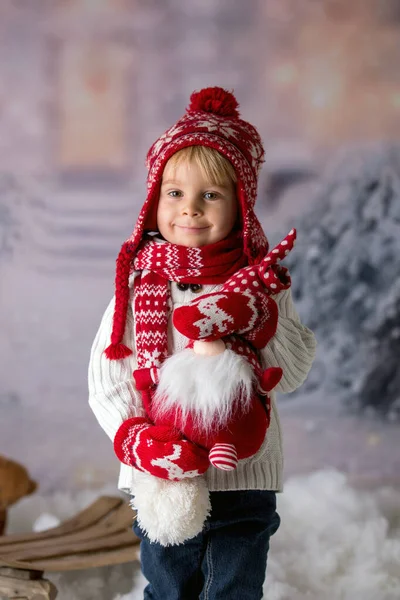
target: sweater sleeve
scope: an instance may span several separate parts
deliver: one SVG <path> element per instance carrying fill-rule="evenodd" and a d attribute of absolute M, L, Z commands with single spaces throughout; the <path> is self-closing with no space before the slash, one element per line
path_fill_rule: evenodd
<path fill-rule="evenodd" d="M 143 408 L 139 392 L 135 388 L 132 372 L 136 367 L 136 360 L 134 354 L 120 360 L 109 360 L 104 353 L 105 348 L 109 345 L 111 337 L 115 298 L 113 298 L 105 311 L 91 349 L 88 372 L 89 404 L 95 415 L 100 425 L 111 439 L 113 440 L 119 427 L 126 419 L 137 416 L 144 416 L 145 412 Z M 131 302 L 129 302 L 123 343 L 134 351 L 134 321 L 132 311 Z"/>
<path fill-rule="evenodd" d="M 276 334 L 261 353 L 264 366 L 280 366 L 283 370 L 283 376 L 276 388 L 277 392 L 287 393 L 292 392 L 303 384 L 310 370 L 315 357 L 316 349 L 316 341 L 313 332 L 302 324 L 292 301 L 291 288 L 278 293 L 274 298 L 278 305 L 279 316 Z"/>

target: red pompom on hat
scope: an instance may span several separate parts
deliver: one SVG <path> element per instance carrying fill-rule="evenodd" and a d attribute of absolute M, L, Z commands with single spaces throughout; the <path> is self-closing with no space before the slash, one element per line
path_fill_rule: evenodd
<path fill-rule="evenodd" d="M 190 104 L 186 110 L 189 113 L 200 111 L 211 113 L 221 116 L 228 117 L 239 118 L 239 113 L 237 109 L 239 105 L 233 94 L 219 87 L 209 87 L 197 92 L 193 92 L 190 98 Z"/>
<path fill-rule="evenodd" d="M 117 260 L 115 300 L 115 308 L 111 344 L 105 352 L 108 359 L 120 359 L 130 354 L 131 350 L 122 343 L 126 320 L 126 314 L 129 298 L 129 276 L 133 269 L 133 261 L 136 250 L 145 232 L 157 230 L 157 206 L 164 167 L 171 156 L 183 148 L 198 145 L 213 148 L 228 160 L 234 167 L 237 177 L 236 193 L 241 213 L 243 248 L 249 264 L 257 264 L 268 251 L 268 243 L 260 223 L 254 212 L 257 190 L 258 174 L 264 159 L 264 150 L 260 136 L 255 127 L 240 117 L 236 98 L 232 93 L 220 87 L 210 87 L 192 93 L 186 113 L 155 142 L 148 151 L 146 162 L 148 168 L 147 195 L 132 234 L 122 247 Z"/>

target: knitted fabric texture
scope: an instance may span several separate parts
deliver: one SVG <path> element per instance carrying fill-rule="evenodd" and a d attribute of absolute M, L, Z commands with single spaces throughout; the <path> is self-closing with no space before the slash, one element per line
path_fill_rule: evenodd
<path fill-rule="evenodd" d="M 227 349 L 232 351 L 233 356 L 241 356 L 250 366 L 258 385 L 252 391 L 248 402 L 239 387 L 229 399 L 229 411 L 225 413 L 222 422 L 207 413 L 208 423 L 199 418 L 199 409 L 204 400 L 189 410 L 183 408 L 186 395 L 196 396 L 196 386 L 187 390 L 181 389 L 176 398 L 172 395 L 171 384 L 177 388 L 180 371 L 188 374 L 183 378 L 191 380 L 194 354 L 190 353 L 187 363 L 184 353 L 169 358 L 163 369 L 176 357 L 180 361 L 167 376 L 167 388 L 161 381 L 157 388 L 163 390 L 154 403 L 155 390 L 159 380 L 158 369 L 153 366 L 160 363 L 159 348 L 159 337 L 165 330 L 165 312 L 160 311 L 160 320 L 153 323 L 154 314 L 149 300 L 144 302 L 145 306 L 135 305 L 135 313 L 149 318 L 150 324 L 143 336 L 136 334 L 137 342 L 148 362 L 142 362 L 134 374 L 137 389 L 141 391 L 144 409 L 151 421 L 172 431 L 174 427 L 190 441 L 210 450 L 210 463 L 224 470 L 235 469 L 238 460 L 255 454 L 263 442 L 270 418 L 270 399 L 268 392 L 276 386 L 282 375 L 282 369 L 270 367 L 262 371 L 256 348 L 263 348 L 274 335 L 278 324 L 278 310 L 275 302 L 270 296 L 290 287 L 291 282 L 287 269 L 278 264 L 294 246 L 297 232 L 293 229 L 257 266 L 244 267 L 235 272 L 218 292 L 204 295 L 188 304 L 175 309 L 173 324 L 180 332 L 191 340 L 202 339 L 212 340 L 224 337 Z M 126 454 L 126 431 L 123 423 L 114 443 L 118 457 Z M 148 266 L 154 259 L 154 250 L 148 250 L 139 260 Z M 187 473 L 188 461 L 174 454 L 180 467 Z M 225 363 L 218 362 L 218 368 L 222 373 L 231 372 Z M 162 299 L 162 290 L 153 285 L 158 301 Z M 250 328 L 245 330 L 243 336 L 234 334 L 250 324 Z M 211 376 L 212 364 L 207 362 L 208 376 Z M 163 281 L 159 274 L 150 271 L 149 276 L 158 277 Z M 265 397 L 265 407 L 260 400 L 259 392 Z M 228 460 L 224 461 L 225 451 L 229 454 Z M 160 456 L 161 449 L 157 449 L 157 461 Z M 226 360 L 230 353 L 222 353 Z M 163 460 L 169 456 L 169 447 Z M 170 464 L 164 461 L 164 470 Z M 135 460 L 135 456 L 128 455 L 130 460 Z M 134 433 L 134 438 L 139 440 L 138 434 Z M 242 367 L 235 364 L 236 371 Z M 217 381 L 213 379 L 214 384 L 218 387 Z M 150 453 L 156 448 L 152 445 Z"/>
<path fill-rule="evenodd" d="M 195 477 L 205 472 L 209 466 L 209 462 L 207 452 L 186 440 L 173 428 L 153 425 L 145 418 L 135 417 L 125 421 L 117 432 L 114 441 L 114 450 L 120 461 L 141 471 L 160 478 L 170 480 L 178 480 L 190 477 Z"/>
<path fill-rule="evenodd" d="M 157 204 L 164 167 L 169 158 L 178 151 L 189 146 L 199 145 L 213 148 L 225 157 L 233 166 L 237 175 L 237 197 L 241 211 L 242 223 L 243 247 L 250 264 L 262 258 L 268 249 L 268 243 L 254 210 L 257 192 L 257 184 L 259 171 L 264 159 L 264 150 L 260 136 L 254 126 L 239 117 L 238 104 L 234 96 L 221 88 L 215 87 L 202 90 L 192 94 L 186 113 L 153 144 L 148 152 L 146 164 L 149 170 L 147 183 L 148 189 L 147 198 L 140 213 L 133 233 L 129 240 L 135 247 L 139 242 L 145 229 L 153 230 L 157 228 L 156 217 Z"/>
<path fill-rule="evenodd" d="M 236 99 L 231 93 L 217 87 L 204 89 L 197 93 L 192 94 L 187 112 L 152 145 L 147 155 L 148 178 L 147 183 L 147 197 L 141 210 L 133 232 L 123 246 L 117 260 L 114 323 L 110 345 L 104 352 L 109 359 L 119 359 L 128 355 L 131 351 L 122 344 L 129 293 L 128 287 L 129 273 L 133 268 L 133 259 L 146 231 L 153 231 L 157 229 L 156 215 L 163 170 L 170 157 L 178 151 L 186 147 L 198 145 L 214 148 L 232 164 L 237 176 L 237 184 L 236 193 L 241 215 L 241 231 L 243 250 L 249 265 L 258 263 L 268 250 L 268 243 L 261 226 L 254 212 L 254 206 L 256 198 L 258 173 L 264 158 L 264 151 L 259 133 L 252 125 L 240 118 Z"/>
<path fill-rule="evenodd" d="M 137 253 L 134 263 L 135 269 L 140 270 L 135 282 L 134 297 L 135 325 L 137 360 L 138 368 L 155 366 L 159 367 L 168 354 L 167 339 L 168 311 L 168 281 L 196 281 L 202 284 L 217 283 L 223 281 L 245 263 L 245 257 L 242 251 L 241 242 L 237 234 L 232 234 L 225 240 L 199 248 L 187 248 L 164 242 L 148 241 L 143 244 Z"/>
<path fill-rule="evenodd" d="M 280 265 L 279 261 L 289 253 L 295 244 L 296 236 L 296 230 L 292 229 L 289 233 L 259 264 L 242 268 L 226 281 L 222 288 L 216 293 L 203 295 L 189 304 L 175 309 L 173 318 L 175 327 L 184 335 L 190 339 L 212 341 L 233 333 L 239 334 L 246 338 L 254 347 L 260 349 L 266 346 L 275 333 L 278 319 L 278 310 L 275 302 L 270 296 L 290 287 L 291 279 L 287 268 Z"/>

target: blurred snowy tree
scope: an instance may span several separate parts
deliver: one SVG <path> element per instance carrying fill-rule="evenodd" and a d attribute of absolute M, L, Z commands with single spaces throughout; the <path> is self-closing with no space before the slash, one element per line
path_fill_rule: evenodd
<path fill-rule="evenodd" d="M 381 307 L 382 309 L 371 322 L 369 329 L 371 334 L 367 338 L 366 346 L 363 356 L 366 365 L 359 383 L 359 398 L 363 405 L 377 408 L 388 413 L 389 418 L 396 419 L 400 416 L 400 370 L 399 366 L 400 348 L 400 278 L 393 285 Z"/>
<path fill-rule="evenodd" d="M 318 358 L 315 369 L 305 390 L 317 387 L 333 392 L 353 406 L 372 407 L 394 420 L 400 415 L 400 380 L 398 364 L 400 349 L 400 146 L 387 144 L 342 153 L 326 175 L 311 210 L 296 223 L 299 241 L 295 251 L 287 261 L 293 275 L 293 291 L 297 306 L 305 323 L 315 330 L 319 344 Z"/>

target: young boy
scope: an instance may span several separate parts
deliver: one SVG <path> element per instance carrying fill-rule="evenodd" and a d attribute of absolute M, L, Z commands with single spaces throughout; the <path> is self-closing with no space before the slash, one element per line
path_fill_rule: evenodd
<path fill-rule="evenodd" d="M 161 463 L 150 453 L 171 448 L 171 440 L 148 438 L 145 448 L 131 424 L 140 418 L 146 433 L 154 426 L 145 412 L 142 395 L 132 374 L 147 370 L 153 374 L 173 355 L 185 350 L 190 340 L 173 325 L 174 309 L 188 305 L 201 296 L 218 292 L 227 280 L 244 267 L 259 264 L 268 251 L 268 243 L 253 209 L 256 197 L 258 173 L 264 154 L 261 138 L 254 127 L 240 118 L 235 97 L 221 88 L 207 88 L 192 95 L 186 114 L 151 147 L 147 156 L 148 176 L 148 194 L 132 235 L 122 247 L 117 262 L 116 293 L 105 313 L 92 347 L 89 369 L 89 402 L 101 426 L 113 441 L 117 455 L 123 459 L 118 487 L 134 496 L 137 470 L 149 452 L 152 459 L 145 464 L 148 473 L 163 477 L 154 465 Z M 211 512 L 201 533 L 181 544 L 165 546 L 151 541 L 136 523 L 133 528 L 141 540 L 141 568 L 149 582 L 144 598 L 156 600 L 209 599 L 223 598 L 246 600 L 261 599 L 270 537 L 277 530 L 280 521 L 276 509 L 276 493 L 282 490 L 282 448 L 280 427 L 274 396 L 271 392 L 270 424 L 263 443 L 255 455 L 240 461 L 234 469 L 226 470 L 205 464 L 204 448 L 188 440 L 174 440 L 174 448 L 185 453 L 185 465 L 178 465 L 183 477 L 204 472 L 211 498 Z M 282 367 L 283 376 L 276 389 L 288 393 L 300 386 L 307 376 L 315 355 L 315 340 L 311 331 L 302 325 L 292 303 L 290 287 L 274 295 L 279 316 L 275 334 L 264 348 L 252 348 L 251 332 L 238 323 L 236 338 L 244 341 L 237 349 L 251 348 L 263 367 Z M 254 279 L 243 279 L 234 292 L 253 305 L 254 293 L 263 294 L 262 285 Z M 264 322 L 267 315 L 259 314 L 256 318 Z M 273 283 L 265 293 L 274 293 Z M 210 318 L 219 321 L 215 311 Z"/>

